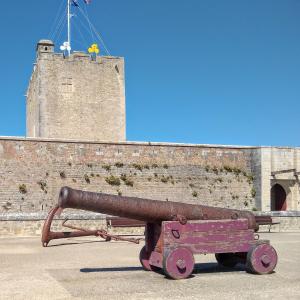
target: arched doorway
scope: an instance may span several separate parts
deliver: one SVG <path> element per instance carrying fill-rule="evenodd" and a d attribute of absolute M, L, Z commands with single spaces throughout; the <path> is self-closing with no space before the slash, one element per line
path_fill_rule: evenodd
<path fill-rule="evenodd" d="M 276 184 L 272 187 L 271 192 L 271 210 L 274 211 L 285 211 L 287 208 L 287 203 L 286 198 L 287 200 L 287 195 L 284 188 L 279 184 Z"/>

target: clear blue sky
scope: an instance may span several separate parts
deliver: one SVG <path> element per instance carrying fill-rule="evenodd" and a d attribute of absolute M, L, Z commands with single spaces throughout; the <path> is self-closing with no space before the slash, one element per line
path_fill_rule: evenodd
<path fill-rule="evenodd" d="M 126 62 L 127 132 L 127 140 L 250 145 L 284 145 L 299 146 L 300 136 L 300 0 L 131 0 L 93 0 L 88 9 L 92 21 L 104 39 L 112 55 L 125 56 Z M 1 41 L 0 56 L 1 61 L 0 76 L 0 135 L 25 136 L 25 94 L 35 56 L 35 43 L 42 38 L 47 38 L 60 4 L 62 0 L 29 0 L 27 1 L 1 1 L 0 24 Z M 82 31 L 88 43 L 92 41 L 82 27 Z M 76 42 L 75 47 L 80 50 L 85 48 Z M 80 33 L 74 33 L 76 39 L 81 40 Z"/>

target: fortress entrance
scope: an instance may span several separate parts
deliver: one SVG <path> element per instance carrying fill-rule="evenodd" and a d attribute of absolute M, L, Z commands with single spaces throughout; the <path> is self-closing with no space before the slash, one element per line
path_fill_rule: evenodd
<path fill-rule="evenodd" d="M 271 210 L 274 211 L 285 211 L 287 208 L 287 195 L 285 189 L 279 184 L 275 184 L 271 189 Z"/>

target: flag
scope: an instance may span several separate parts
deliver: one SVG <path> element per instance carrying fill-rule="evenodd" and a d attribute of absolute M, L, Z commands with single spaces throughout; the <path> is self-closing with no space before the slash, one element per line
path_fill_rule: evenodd
<path fill-rule="evenodd" d="M 70 3 L 74 6 L 79 7 L 78 1 L 76 0 L 72 0 L 72 3 Z"/>
<path fill-rule="evenodd" d="M 71 0 L 72 2 L 71 1 L 72 6 L 79 7 L 79 5 L 78 0 Z M 92 1 L 93 0 L 83 0 L 85 4 L 90 4 Z"/>

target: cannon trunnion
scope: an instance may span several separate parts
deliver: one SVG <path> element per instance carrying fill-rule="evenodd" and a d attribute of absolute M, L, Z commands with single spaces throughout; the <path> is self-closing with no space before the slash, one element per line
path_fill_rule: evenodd
<path fill-rule="evenodd" d="M 277 253 L 267 240 L 259 240 L 258 235 L 254 232 L 257 227 L 254 215 L 250 212 L 197 205 L 186 204 L 174 202 L 166 202 L 130 197 L 125 197 L 80 191 L 65 187 L 61 189 L 58 204 L 58 208 L 75 208 L 145 221 L 145 245 L 141 250 L 139 259 L 144 269 L 148 271 L 155 271 L 161 268 L 167 276 L 173 279 L 181 279 L 189 277 L 192 273 L 194 268 L 194 254 L 215 254 L 216 259 L 219 264 L 226 267 L 233 267 L 239 263 L 244 264 L 248 272 L 259 274 L 269 274 L 275 269 L 277 262 Z"/>

